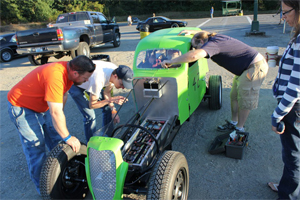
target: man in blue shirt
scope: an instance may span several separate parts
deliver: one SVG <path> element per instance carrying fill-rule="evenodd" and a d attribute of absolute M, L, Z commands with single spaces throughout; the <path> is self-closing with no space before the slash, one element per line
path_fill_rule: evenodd
<path fill-rule="evenodd" d="M 245 123 L 251 110 L 256 109 L 258 105 L 259 91 L 263 81 L 268 71 L 268 66 L 263 56 L 251 47 L 240 41 L 225 35 L 210 33 L 206 31 L 202 31 L 200 30 L 185 30 L 178 34 L 194 34 L 192 41 L 192 45 L 195 49 L 181 56 L 171 60 L 166 60 L 162 62 L 162 67 L 168 67 L 174 64 L 197 61 L 198 59 L 205 58 L 211 58 L 214 62 L 236 75 L 233 80 L 233 83 L 230 95 L 231 103 L 231 121 L 227 121 L 225 125 L 218 126 L 216 130 L 225 131 L 237 130 L 243 132 Z"/>

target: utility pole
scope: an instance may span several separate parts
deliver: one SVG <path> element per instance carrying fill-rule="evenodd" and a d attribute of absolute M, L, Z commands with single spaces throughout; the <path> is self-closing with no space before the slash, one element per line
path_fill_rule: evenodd
<path fill-rule="evenodd" d="M 259 21 L 257 20 L 258 10 L 258 0 L 254 0 L 254 14 L 252 23 L 251 27 L 251 31 L 250 32 L 246 32 L 246 35 L 265 35 L 265 32 L 260 32 L 259 29 Z"/>
<path fill-rule="evenodd" d="M 258 7 L 258 0 L 254 0 L 254 15 L 251 28 L 251 32 L 258 31 L 259 31 L 259 21 L 257 21 Z"/>

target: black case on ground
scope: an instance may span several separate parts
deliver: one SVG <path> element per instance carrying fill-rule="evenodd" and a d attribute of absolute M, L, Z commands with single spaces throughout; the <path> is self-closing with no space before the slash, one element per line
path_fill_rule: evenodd
<path fill-rule="evenodd" d="M 225 152 L 227 157 L 239 159 L 242 159 L 243 157 L 245 146 L 247 146 L 248 142 L 249 133 L 247 132 L 238 132 L 237 130 L 236 134 L 239 136 L 241 136 L 241 134 L 245 135 L 245 139 L 243 141 L 241 147 L 240 145 L 230 144 L 230 136 L 229 136 L 231 132 L 220 135 L 217 136 L 213 141 L 210 146 L 208 151 L 209 151 L 210 154 L 218 154 L 224 152 Z"/>

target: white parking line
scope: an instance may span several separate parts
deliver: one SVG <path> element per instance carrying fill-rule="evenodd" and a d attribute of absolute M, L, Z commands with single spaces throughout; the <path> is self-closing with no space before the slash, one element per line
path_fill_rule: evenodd
<path fill-rule="evenodd" d="M 221 20 L 223 21 L 223 23 L 222 27 L 225 27 L 227 24 L 227 22 L 229 18 L 227 17 L 222 19 L 225 19 L 223 20 L 225 21 Z"/>
<path fill-rule="evenodd" d="M 208 20 L 197 26 L 199 28 L 211 20 L 212 19 L 208 19 Z"/>
<path fill-rule="evenodd" d="M 210 21 L 212 19 L 209 19 L 207 20 L 201 24 L 196 27 L 200 28 L 201 27 Z M 246 18 L 251 26 L 252 22 L 252 21 L 250 17 L 248 16 L 246 16 Z M 228 18 L 227 17 L 223 17 L 225 18 L 223 25 L 223 27 L 226 26 Z"/>
<path fill-rule="evenodd" d="M 246 17 L 250 25 L 252 24 L 252 21 L 248 15 L 247 17 Z"/>

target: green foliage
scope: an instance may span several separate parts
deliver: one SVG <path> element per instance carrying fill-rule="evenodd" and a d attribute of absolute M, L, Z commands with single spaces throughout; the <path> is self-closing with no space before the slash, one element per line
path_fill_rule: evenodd
<path fill-rule="evenodd" d="M 95 11 L 102 12 L 109 18 L 116 16 L 141 15 L 152 16 L 152 13 L 177 12 L 209 12 L 212 5 L 216 12 L 223 10 L 221 0 L 153 0 L 155 1 L 147 0 L 1 0 L 1 11 L 0 16 L 2 25 L 13 23 L 40 22 L 51 22 L 55 21 L 57 16 L 62 13 L 80 11 Z M 270 10 L 277 10 L 279 6 L 278 1 L 270 0 L 272 1 L 258 0 L 259 10 L 265 11 Z M 253 10 L 254 0 L 243 0 L 243 10 Z"/>
<path fill-rule="evenodd" d="M 18 5 L 16 1 L 17 0 L 1 0 L 1 11 L 0 15 L 3 26 L 4 25 L 12 23 L 18 23 L 19 20 L 24 20 L 24 19 L 20 12 L 19 13 Z"/>
<path fill-rule="evenodd" d="M 90 1 L 87 3 L 86 10 L 91 11 L 101 12 L 104 13 L 104 5 L 102 4 L 97 3 L 99 2 L 94 2 Z"/>

